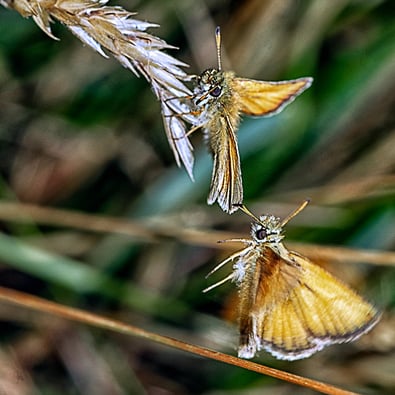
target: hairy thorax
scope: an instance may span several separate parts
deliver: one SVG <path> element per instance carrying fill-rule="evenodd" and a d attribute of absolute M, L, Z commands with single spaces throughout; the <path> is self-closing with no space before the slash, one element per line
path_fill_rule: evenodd
<path fill-rule="evenodd" d="M 234 72 L 225 72 L 215 69 L 208 69 L 201 74 L 197 80 L 197 84 L 194 90 L 194 103 L 200 113 L 199 122 L 203 128 L 205 136 L 210 140 L 211 144 L 215 144 L 216 140 L 220 138 L 221 134 L 230 129 L 236 131 L 239 121 L 239 114 L 240 110 L 239 101 L 237 93 L 233 88 Z"/>

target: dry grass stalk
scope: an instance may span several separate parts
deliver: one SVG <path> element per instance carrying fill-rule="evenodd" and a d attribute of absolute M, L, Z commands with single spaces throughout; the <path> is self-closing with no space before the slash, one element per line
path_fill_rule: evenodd
<path fill-rule="evenodd" d="M 52 33 L 50 23 L 56 20 L 69 28 L 74 35 L 104 57 L 108 58 L 107 51 L 126 68 L 130 70 L 136 75 L 143 75 L 150 84 L 154 93 L 160 101 L 165 130 L 178 166 L 184 165 L 189 175 L 193 179 L 192 171 L 194 160 L 192 146 L 186 134 L 186 127 L 184 120 L 194 124 L 194 119 L 189 107 L 176 98 L 188 96 L 191 92 L 184 82 L 191 78 L 180 68 L 188 65 L 163 52 L 163 50 L 175 48 L 159 38 L 146 32 L 148 28 L 157 27 L 158 25 L 131 18 L 135 14 L 124 10 L 123 8 L 106 6 L 107 0 L 0 0 L 1 5 L 15 10 L 25 17 L 31 17 L 42 30 L 53 39 L 57 39 Z"/>
<path fill-rule="evenodd" d="M 82 310 L 62 305 L 25 293 L 2 287 L 0 287 L 0 301 L 7 302 L 20 307 L 41 312 L 100 328 L 148 340 L 180 350 L 214 360 L 262 374 L 304 387 L 309 388 L 324 394 L 333 395 L 357 395 L 356 393 L 339 388 L 322 382 L 307 378 L 242 359 L 206 348 L 148 331 L 141 328 Z"/>
<path fill-rule="evenodd" d="M 188 228 L 181 226 L 169 226 L 167 220 L 162 223 L 155 221 L 133 221 L 115 217 L 95 215 L 71 210 L 65 210 L 28 204 L 0 201 L 0 220 L 13 222 L 32 223 L 43 225 L 51 225 L 95 232 L 104 232 L 127 235 L 133 238 L 149 242 L 159 241 L 161 237 L 172 238 L 185 243 L 227 250 L 235 250 L 240 248 L 240 243 L 218 243 L 218 240 L 246 237 L 244 234 L 204 229 Z M 347 262 L 348 263 L 356 263 L 363 262 L 376 265 L 395 266 L 395 253 L 390 251 L 365 250 L 343 247 L 328 246 L 313 244 L 288 242 L 289 247 L 296 250 L 312 259 Z"/>

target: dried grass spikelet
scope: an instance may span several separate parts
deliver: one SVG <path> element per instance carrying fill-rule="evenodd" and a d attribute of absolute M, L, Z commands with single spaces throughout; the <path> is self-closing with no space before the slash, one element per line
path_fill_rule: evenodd
<path fill-rule="evenodd" d="M 186 134 L 186 127 L 184 120 L 190 123 L 194 123 L 193 115 L 186 104 L 177 99 L 192 94 L 184 83 L 190 77 L 179 67 L 186 67 L 186 64 L 163 52 L 163 50 L 174 48 L 161 39 L 146 32 L 147 29 L 158 25 L 131 18 L 136 14 L 126 11 L 120 7 L 105 6 L 108 0 L 0 0 L 1 5 L 15 10 L 25 17 L 31 17 L 42 30 L 53 39 L 58 39 L 52 34 L 50 23 L 56 20 L 67 26 L 82 42 L 88 45 L 103 56 L 109 58 L 103 49 L 110 53 L 125 67 L 137 75 L 142 74 L 151 85 L 153 91 L 160 101 L 165 130 L 178 166 L 184 165 L 191 179 L 194 160 L 192 146 Z"/>

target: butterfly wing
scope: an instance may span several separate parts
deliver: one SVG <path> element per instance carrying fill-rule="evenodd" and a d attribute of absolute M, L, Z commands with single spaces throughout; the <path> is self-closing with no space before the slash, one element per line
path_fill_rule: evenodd
<path fill-rule="evenodd" d="M 254 116 L 269 116 L 274 115 L 282 111 L 284 107 L 291 103 L 298 95 L 311 86 L 313 80 L 309 77 L 292 80 L 274 82 L 260 81 L 242 78 L 234 78 L 233 85 L 233 90 L 238 93 L 239 104 L 241 112 L 247 115 Z"/>
<path fill-rule="evenodd" d="M 162 116 L 167 138 L 174 155 L 176 162 L 179 167 L 183 164 L 190 178 L 194 181 L 193 172 L 194 159 L 193 148 L 188 137 L 184 120 L 182 119 L 188 116 L 188 108 L 183 107 L 183 105 L 172 97 L 161 97 L 161 104 Z M 178 115 L 181 113 L 183 114 L 183 118 Z M 186 121 L 191 121 L 187 117 Z"/>
<path fill-rule="evenodd" d="M 240 335 L 238 356 L 244 358 L 252 358 L 257 351 L 261 350 L 264 341 L 269 341 L 272 336 L 276 336 L 271 327 L 266 327 L 265 325 L 269 318 L 269 316 L 277 306 L 284 304 L 289 298 L 290 294 L 297 284 L 302 274 L 297 265 L 291 264 L 285 261 L 283 262 L 280 256 L 268 248 L 261 249 L 256 247 L 248 256 L 242 256 L 234 267 L 243 267 L 244 277 L 238 282 L 239 290 L 239 327 Z"/>
<path fill-rule="evenodd" d="M 294 360 L 308 357 L 326 346 L 331 344 L 351 341 L 356 339 L 369 330 L 376 324 L 380 316 L 376 309 L 350 288 L 334 277 L 329 273 L 302 256 L 292 252 L 287 253 L 290 260 L 284 259 L 270 249 L 266 249 L 264 259 L 261 255 L 257 261 L 257 266 L 276 266 L 265 279 L 265 270 L 261 271 L 254 305 L 250 309 L 248 330 L 241 341 L 238 355 L 249 359 L 254 356 L 255 352 L 264 349 L 279 359 Z"/>
<path fill-rule="evenodd" d="M 211 122 L 218 123 L 215 125 L 209 125 L 207 134 L 211 151 L 213 155 L 213 169 L 209 195 L 207 199 L 208 204 L 212 204 L 217 201 L 221 208 L 226 212 L 231 213 L 238 209 L 232 205 L 242 203 L 243 197 L 243 192 L 239 154 L 235 132 L 229 117 L 225 116 L 220 116 Z"/>

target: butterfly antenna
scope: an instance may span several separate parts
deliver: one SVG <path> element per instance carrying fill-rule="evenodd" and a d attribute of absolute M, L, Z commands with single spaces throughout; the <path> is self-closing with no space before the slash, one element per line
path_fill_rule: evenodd
<path fill-rule="evenodd" d="M 238 208 L 257 222 L 261 222 L 261 220 L 254 214 L 243 204 L 233 204 L 233 206 Z"/>
<path fill-rule="evenodd" d="M 306 199 L 299 207 L 292 212 L 284 219 L 283 220 L 281 224 L 281 227 L 283 227 L 293 218 L 297 215 L 310 203 L 310 199 Z"/>
<path fill-rule="evenodd" d="M 220 28 L 221 27 L 217 26 L 215 31 L 216 45 L 217 51 L 218 69 L 221 70 L 222 70 L 221 53 L 221 37 Z"/>

